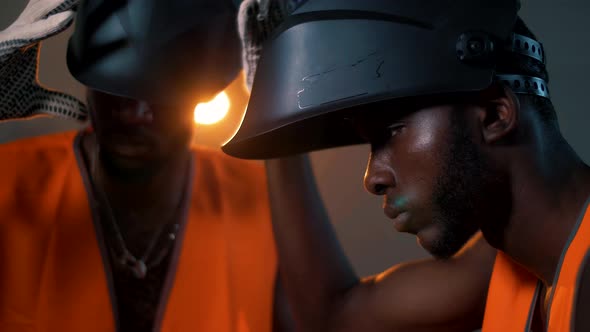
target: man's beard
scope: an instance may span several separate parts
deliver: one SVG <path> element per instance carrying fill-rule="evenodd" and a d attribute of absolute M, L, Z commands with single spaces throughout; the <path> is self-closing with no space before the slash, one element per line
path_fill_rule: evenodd
<path fill-rule="evenodd" d="M 107 152 L 101 149 L 99 155 L 100 162 L 104 171 L 108 176 L 123 182 L 142 182 L 147 181 L 150 179 L 162 169 L 165 164 L 165 160 L 162 158 L 155 158 L 145 162 L 140 165 L 131 167 L 118 161 L 118 159 Z"/>
<path fill-rule="evenodd" d="M 486 160 L 468 133 L 468 129 L 461 111 L 454 111 L 452 118 L 452 127 L 449 147 L 442 157 L 443 166 L 433 194 L 434 212 L 433 222 L 442 225 L 442 234 L 430 248 L 430 253 L 438 259 L 448 259 L 458 252 L 480 228 L 482 224 L 497 223 L 494 227 L 499 235 L 503 229 L 501 223 L 507 219 L 504 212 L 507 212 L 505 204 L 497 204 L 493 202 L 499 198 L 510 197 L 505 190 L 507 183 L 506 179 L 493 169 L 490 161 Z"/>
<path fill-rule="evenodd" d="M 180 133 L 170 138 L 164 152 L 152 155 L 150 158 L 131 162 L 120 158 L 114 153 L 109 153 L 108 148 L 104 148 L 99 145 L 98 156 L 102 167 L 107 175 L 122 182 L 131 183 L 141 183 L 149 181 L 163 170 L 166 166 L 184 156 L 190 149 L 192 136 L 184 133 Z"/>

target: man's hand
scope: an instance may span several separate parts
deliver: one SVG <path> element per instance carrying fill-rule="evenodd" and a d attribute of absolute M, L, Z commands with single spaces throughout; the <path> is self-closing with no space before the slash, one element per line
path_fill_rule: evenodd
<path fill-rule="evenodd" d="M 30 0 L 27 6 L 15 22 L 6 29 L 0 32 L 0 121 L 14 119 L 22 119 L 41 114 L 46 114 L 76 119 L 82 121 L 87 118 L 86 105 L 72 96 L 57 91 L 53 91 L 41 86 L 37 78 L 38 55 L 40 42 L 68 28 L 74 19 L 74 9 L 79 0 Z"/>
<path fill-rule="evenodd" d="M 73 21 L 75 13 L 73 9 L 79 0 L 30 0 L 26 7 L 14 23 L 4 30 L 0 32 L 0 59 L 9 54 L 14 52 L 20 48 L 28 46 L 50 37 L 68 28 Z"/>
<path fill-rule="evenodd" d="M 238 29 L 243 48 L 242 61 L 246 79 L 246 85 L 250 91 L 256 70 L 256 67 L 262 51 L 262 46 L 278 25 L 282 23 L 288 15 L 305 1 L 300 0 L 244 0 L 241 4 L 238 16 Z"/>

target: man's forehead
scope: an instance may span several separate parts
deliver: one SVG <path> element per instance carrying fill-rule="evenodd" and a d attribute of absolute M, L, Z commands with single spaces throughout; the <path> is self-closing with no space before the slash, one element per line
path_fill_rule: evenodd
<path fill-rule="evenodd" d="M 436 95 L 385 100 L 380 102 L 366 104 L 351 110 L 347 116 L 350 120 L 356 123 L 389 123 L 406 118 L 425 110 L 433 110 L 447 108 L 450 106 L 477 104 L 478 96 L 467 94 L 456 95 L 447 94 L 443 95 Z"/>
<path fill-rule="evenodd" d="M 380 102 L 363 105 L 350 112 L 349 118 L 354 122 L 361 125 L 380 124 L 390 124 L 391 122 L 398 121 L 411 115 L 425 108 L 433 106 L 432 102 L 428 104 L 426 99 L 408 99 L 388 100 Z"/>

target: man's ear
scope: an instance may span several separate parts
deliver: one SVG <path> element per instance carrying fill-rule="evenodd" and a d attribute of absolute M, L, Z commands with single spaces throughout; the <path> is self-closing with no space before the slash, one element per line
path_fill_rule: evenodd
<path fill-rule="evenodd" d="M 520 103 L 518 98 L 509 88 L 503 85 L 492 88 L 494 92 L 491 98 L 487 99 L 483 110 L 480 114 L 481 129 L 483 138 L 486 143 L 491 143 L 496 142 L 506 137 L 515 131 L 520 119 Z"/>

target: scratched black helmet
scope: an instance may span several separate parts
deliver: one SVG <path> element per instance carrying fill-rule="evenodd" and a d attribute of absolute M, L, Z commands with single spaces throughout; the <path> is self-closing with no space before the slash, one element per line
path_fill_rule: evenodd
<path fill-rule="evenodd" d="M 207 100 L 226 87 L 237 75 L 241 68 L 241 50 L 236 23 L 239 0 L 142 0 L 138 1 L 120 0 L 82 0 L 77 9 L 74 32 L 69 41 L 67 56 L 68 67 L 73 77 L 85 85 L 97 90 L 126 97 L 168 103 L 181 103 Z"/>
<path fill-rule="evenodd" d="M 411 97 L 481 91 L 498 81 L 509 85 L 514 92 L 548 97 L 547 84 L 540 78 L 497 72 L 496 61 L 500 52 L 515 52 L 544 62 L 543 46 L 535 40 L 511 32 L 518 18 L 519 1 L 512 0 L 309 0 L 290 14 L 264 46 L 253 83 L 251 97 L 243 123 L 236 135 L 222 149 L 227 153 L 237 157 L 251 159 L 265 159 L 341 146 L 364 143 L 343 118 L 346 113 L 369 103 Z"/>

